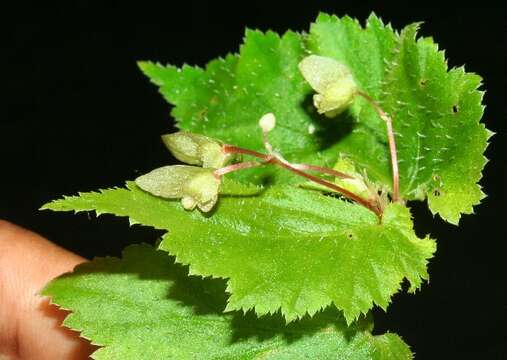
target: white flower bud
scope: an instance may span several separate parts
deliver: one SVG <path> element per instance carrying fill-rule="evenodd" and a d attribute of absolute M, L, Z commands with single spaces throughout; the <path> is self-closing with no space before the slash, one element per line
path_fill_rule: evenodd
<path fill-rule="evenodd" d="M 261 117 L 259 121 L 259 125 L 261 128 L 263 132 L 267 133 L 271 131 L 275 128 L 276 124 L 276 119 L 274 114 L 272 113 L 267 113 Z"/>

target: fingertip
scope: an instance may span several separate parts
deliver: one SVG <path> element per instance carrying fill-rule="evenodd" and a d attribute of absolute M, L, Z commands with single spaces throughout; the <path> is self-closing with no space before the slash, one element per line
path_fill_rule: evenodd
<path fill-rule="evenodd" d="M 80 337 L 79 333 L 61 326 L 62 322 L 68 313 L 51 304 L 48 299 L 38 295 L 39 291 L 52 279 L 66 272 L 72 271 L 75 266 L 87 260 L 64 249 L 36 234 L 6 221 L 0 219 L 0 305 L 0 354 L 14 354 L 15 358 L 54 359 L 85 359 L 98 348 L 86 340 Z"/>
<path fill-rule="evenodd" d="M 49 298 L 45 297 L 43 298 L 39 297 L 40 302 L 37 310 L 39 320 L 38 324 L 29 328 L 30 334 L 25 334 L 27 338 L 33 338 L 39 336 L 41 332 L 47 331 L 49 336 L 41 337 L 37 346 L 41 349 L 47 349 L 46 354 L 46 359 L 88 359 L 92 353 L 98 349 L 98 346 L 92 345 L 90 341 L 80 336 L 79 332 L 68 328 L 62 325 L 64 320 L 71 312 L 60 309 L 57 305 L 51 304 Z"/>

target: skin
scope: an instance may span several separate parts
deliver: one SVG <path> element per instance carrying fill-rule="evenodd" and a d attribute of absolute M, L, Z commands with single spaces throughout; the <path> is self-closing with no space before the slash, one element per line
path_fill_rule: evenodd
<path fill-rule="evenodd" d="M 49 299 L 37 295 L 40 290 L 52 279 L 63 273 L 71 271 L 78 264 L 87 260 L 65 250 L 36 234 L 8 222 L 0 220 L 0 360 L 9 359 L 87 359 L 91 353 L 97 349 L 86 340 L 79 337 L 78 333 L 59 326 L 68 313 L 49 303 Z"/>

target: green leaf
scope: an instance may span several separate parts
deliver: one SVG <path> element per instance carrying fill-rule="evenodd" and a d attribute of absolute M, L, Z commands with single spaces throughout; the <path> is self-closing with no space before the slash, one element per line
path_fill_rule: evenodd
<path fill-rule="evenodd" d="M 140 63 L 142 70 L 161 88 L 161 92 L 169 102 L 176 105 L 172 113 L 180 128 L 216 137 L 233 144 L 257 150 L 262 150 L 261 136 L 256 121 L 263 113 L 274 112 L 280 124 L 273 133 L 273 143 L 290 160 L 330 166 L 340 153 L 348 156 L 367 171 L 369 178 L 382 184 L 391 184 L 390 156 L 388 151 L 385 125 L 366 101 L 358 98 L 348 112 L 331 121 L 316 114 L 310 103 L 312 92 L 299 73 L 297 65 L 306 55 L 304 45 L 313 53 L 338 60 L 350 69 L 360 89 L 376 99 L 393 118 L 398 150 L 401 196 L 407 200 L 428 198 L 430 209 L 449 222 L 457 224 L 462 213 L 473 213 L 473 208 L 484 196 L 477 184 L 486 161 L 483 155 L 490 135 L 480 121 L 483 110 L 479 76 L 464 72 L 463 68 L 448 70 L 444 56 L 430 38 L 416 39 L 417 24 L 408 26 L 399 34 L 372 14 L 363 28 L 357 20 L 321 14 L 306 39 L 290 31 L 281 38 L 271 32 L 265 34 L 248 30 L 240 54 L 213 61 L 204 70 L 185 66 L 181 69 L 146 62 Z M 288 173 L 255 168 L 234 176 L 254 182 L 260 176 L 274 176 L 279 181 L 298 181 Z"/>
<path fill-rule="evenodd" d="M 336 59 L 349 67 L 361 89 L 380 102 L 385 111 L 392 116 L 398 150 L 401 195 L 406 199 L 423 199 L 427 197 L 430 209 L 449 222 L 457 224 L 462 213 L 472 213 L 472 206 L 478 204 L 484 196 L 477 184 L 486 161 L 483 155 L 490 134 L 480 122 L 483 113 L 482 98 L 483 92 L 476 90 L 481 84 L 481 78 L 475 74 L 467 73 L 461 68 L 448 70 L 445 58 L 431 38 L 416 39 L 417 24 L 408 26 L 398 35 L 390 27 L 386 27 L 373 14 L 369 19 L 364 30 L 357 21 L 347 17 L 340 19 L 323 13 L 312 26 L 309 38 L 309 48 L 315 53 Z M 390 176 L 389 157 L 384 125 L 366 102 L 358 99 L 351 111 L 355 119 L 354 129 L 337 144 L 337 150 L 348 155 L 367 170 L 370 177 L 384 183 L 391 183 Z"/>
<path fill-rule="evenodd" d="M 483 155 L 490 134 L 480 122 L 484 108 L 481 104 L 483 92 L 476 89 L 481 85 L 481 79 L 478 75 L 465 72 L 463 68 L 452 69 L 448 72 L 443 52 L 439 52 L 437 46 L 431 38 L 422 38 L 416 41 L 417 26 L 413 25 L 402 30 L 399 52 L 386 83 L 387 94 L 385 100 L 386 108 L 398 118 L 397 134 L 399 145 L 400 171 L 403 175 L 402 191 L 410 198 L 422 198 L 426 193 L 431 211 L 454 224 L 458 224 L 461 213 L 468 214 L 473 212 L 472 206 L 478 204 L 484 196 L 478 183 L 486 160 Z"/>
<path fill-rule="evenodd" d="M 298 70 L 298 63 L 306 53 L 300 35 L 289 31 L 281 37 L 273 32 L 262 33 L 258 31 L 246 30 L 245 43 L 241 48 L 239 55 L 229 55 L 222 59 L 213 60 L 207 65 L 205 70 L 185 65 L 180 69 L 173 66 L 164 66 L 148 62 L 140 62 L 139 67 L 156 84 L 167 101 L 176 105 L 171 114 L 177 119 L 178 127 L 185 130 L 217 138 L 228 143 L 259 151 L 264 151 L 261 133 L 258 122 L 261 116 L 267 113 L 274 113 L 277 120 L 277 127 L 270 134 L 271 143 L 290 161 L 304 162 L 311 159 L 312 163 L 332 166 L 337 154 L 333 151 L 325 151 L 331 141 L 323 134 L 329 134 L 328 126 L 324 127 L 307 112 L 311 107 L 311 89 Z M 285 171 L 278 171 L 272 168 L 247 170 L 233 175 L 243 180 L 254 181 L 258 176 L 262 179 L 270 175 L 276 177 L 278 182 L 293 182 L 300 179 Z"/>
<path fill-rule="evenodd" d="M 146 245 L 134 245 L 124 250 L 123 258 L 99 258 L 77 267 L 73 273 L 64 275 L 53 281 L 43 290 L 43 294 L 51 297 L 53 302 L 72 312 L 64 321 L 65 326 L 80 331 L 82 336 L 103 347 L 92 355 L 94 359 L 326 359 L 336 358 L 357 359 L 410 359 L 412 355 L 407 345 L 395 334 L 372 336 L 367 328 L 372 326 L 367 321 L 348 328 L 342 317 L 334 311 L 322 312 L 312 320 L 308 319 L 286 326 L 278 315 L 258 319 L 250 314 L 221 314 L 224 304 L 224 285 L 222 281 L 188 277 L 186 269 L 174 263 L 171 257 Z"/>
<path fill-rule="evenodd" d="M 184 211 L 177 202 L 156 198 L 138 189 L 133 183 L 128 183 L 129 189 L 116 189 L 70 197 L 45 205 L 46 210 L 94 210 L 129 217 L 131 223 L 140 223 L 168 231 L 159 247 L 174 254 L 180 263 L 190 264 L 191 274 L 228 278 L 228 310 L 254 310 L 259 316 L 280 310 L 289 322 L 308 314 L 312 315 L 332 304 L 342 311 L 349 324 L 377 304 L 385 310 L 393 294 L 400 289 L 400 284 L 405 277 L 411 283 L 411 292 L 420 287 L 422 279 L 427 279 L 427 261 L 435 251 L 435 243 L 428 238 L 420 239 L 414 234 L 408 209 L 398 204 L 391 204 L 386 208 L 381 225 L 373 213 L 361 206 L 309 191 L 285 187 L 265 190 L 260 196 L 240 197 L 222 197 L 212 215 Z"/>
<path fill-rule="evenodd" d="M 388 70 L 387 65 L 391 62 L 398 41 L 396 33 L 390 26 L 385 26 L 378 18 L 373 15 L 368 19 L 366 26 L 362 28 L 358 21 L 347 16 L 339 18 L 325 14 L 320 14 L 315 23 L 311 25 L 310 33 L 307 40 L 309 49 L 312 53 L 336 59 L 348 67 L 352 73 L 359 88 L 377 100 L 382 101 L 382 85 Z M 336 151 L 342 153 L 367 170 L 370 178 L 385 184 L 391 184 L 390 160 L 386 134 L 385 124 L 379 119 L 371 105 L 362 99 L 358 98 L 348 112 L 352 119 L 338 119 L 336 131 L 343 133 L 335 147 Z"/>
<path fill-rule="evenodd" d="M 203 69 L 187 66 L 180 69 L 147 62 L 139 64 L 144 73 L 158 86 L 166 99 L 175 106 L 172 111 L 179 128 L 253 150 L 264 151 L 258 119 L 267 112 L 276 114 L 277 125 L 269 135 L 274 148 L 290 161 L 332 167 L 341 156 L 354 161 L 356 171 L 372 182 L 371 189 L 391 188 L 392 179 L 385 124 L 365 99 L 356 97 L 346 111 L 331 119 L 319 115 L 312 104 L 313 91 L 298 69 L 299 61 L 312 54 L 334 59 L 349 69 L 358 88 L 375 99 L 392 118 L 398 150 L 401 194 L 404 200 L 427 200 L 431 211 L 457 225 L 462 214 L 471 213 L 484 196 L 477 183 L 486 161 L 483 155 L 490 134 L 480 122 L 483 112 L 481 78 L 460 68 L 448 70 L 445 58 L 431 38 L 416 38 L 417 24 L 408 26 L 399 34 L 372 14 L 363 28 L 356 20 L 321 14 L 305 35 L 289 32 L 280 37 L 272 32 L 248 31 L 238 54 L 212 61 Z M 190 265 L 191 274 L 227 279 L 227 310 L 253 310 L 258 316 L 280 312 L 288 322 L 303 318 L 308 314 L 320 319 L 324 308 L 333 305 L 342 311 L 346 323 L 350 324 L 376 305 L 385 309 L 405 278 L 410 284 L 410 291 L 417 289 L 428 276 L 427 263 L 435 251 L 435 242 L 428 237 L 421 239 L 415 235 L 409 210 L 401 204 L 386 205 L 381 221 L 369 210 L 336 197 L 291 187 L 302 180 L 287 172 L 267 166 L 228 174 L 216 207 L 208 214 L 184 211 L 178 202 L 157 198 L 128 183 L 128 189 L 113 189 L 66 198 L 44 205 L 45 209 L 105 212 L 129 217 L 129 221 L 168 230 L 159 247 L 176 256 L 178 262 Z M 394 343 L 404 345 L 399 338 L 390 335 L 374 338 L 363 332 L 365 348 L 376 350 L 372 357 L 397 358 Z M 235 319 L 236 315 L 220 315 L 220 319 Z M 321 359 L 324 354 L 304 354 Z M 300 336 L 313 344 L 313 337 Z M 252 335 L 261 331 L 254 325 Z"/>
<path fill-rule="evenodd" d="M 219 191 L 221 195 L 228 196 L 252 196 L 260 194 L 263 190 L 262 186 L 257 186 L 253 184 L 245 183 L 240 183 L 230 179 L 227 175 L 222 178 L 222 183 Z"/>

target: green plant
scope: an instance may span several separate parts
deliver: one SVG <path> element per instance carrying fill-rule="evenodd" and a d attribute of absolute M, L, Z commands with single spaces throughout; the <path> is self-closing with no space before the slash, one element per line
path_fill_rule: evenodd
<path fill-rule="evenodd" d="M 398 33 L 372 14 L 363 28 L 356 20 L 321 14 L 306 34 L 247 31 L 240 52 L 210 62 L 206 68 L 164 66 L 146 61 L 138 64 L 174 107 L 172 114 L 182 132 L 162 137 L 170 152 L 188 165 L 163 166 L 121 187 L 59 199 L 41 207 L 57 211 L 93 211 L 128 217 L 129 222 L 167 230 L 156 250 L 146 244 L 127 248 L 122 259 L 97 259 L 51 282 L 42 292 L 71 313 L 64 323 L 103 347 L 94 354 L 94 358 L 343 358 L 406 359 L 412 356 L 408 347 L 396 334 L 372 335 L 373 320 L 368 312 L 376 305 L 386 310 L 392 295 L 401 289 L 401 282 L 407 278 L 412 293 L 428 278 L 427 264 L 437 248 L 434 239 L 416 237 L 407 201 L 427 199 L 430 210 L 456 226 L 462 214 L 470 214 L 484 196 L 478 184 L 486 159 L 482 156 L 491 133 L 479 122 L 483 112 L 481 78 L 460 68 L 448 70 L 444 56 L 431 38 L 416 38 L 417 24 L 409 25 Z"/>

